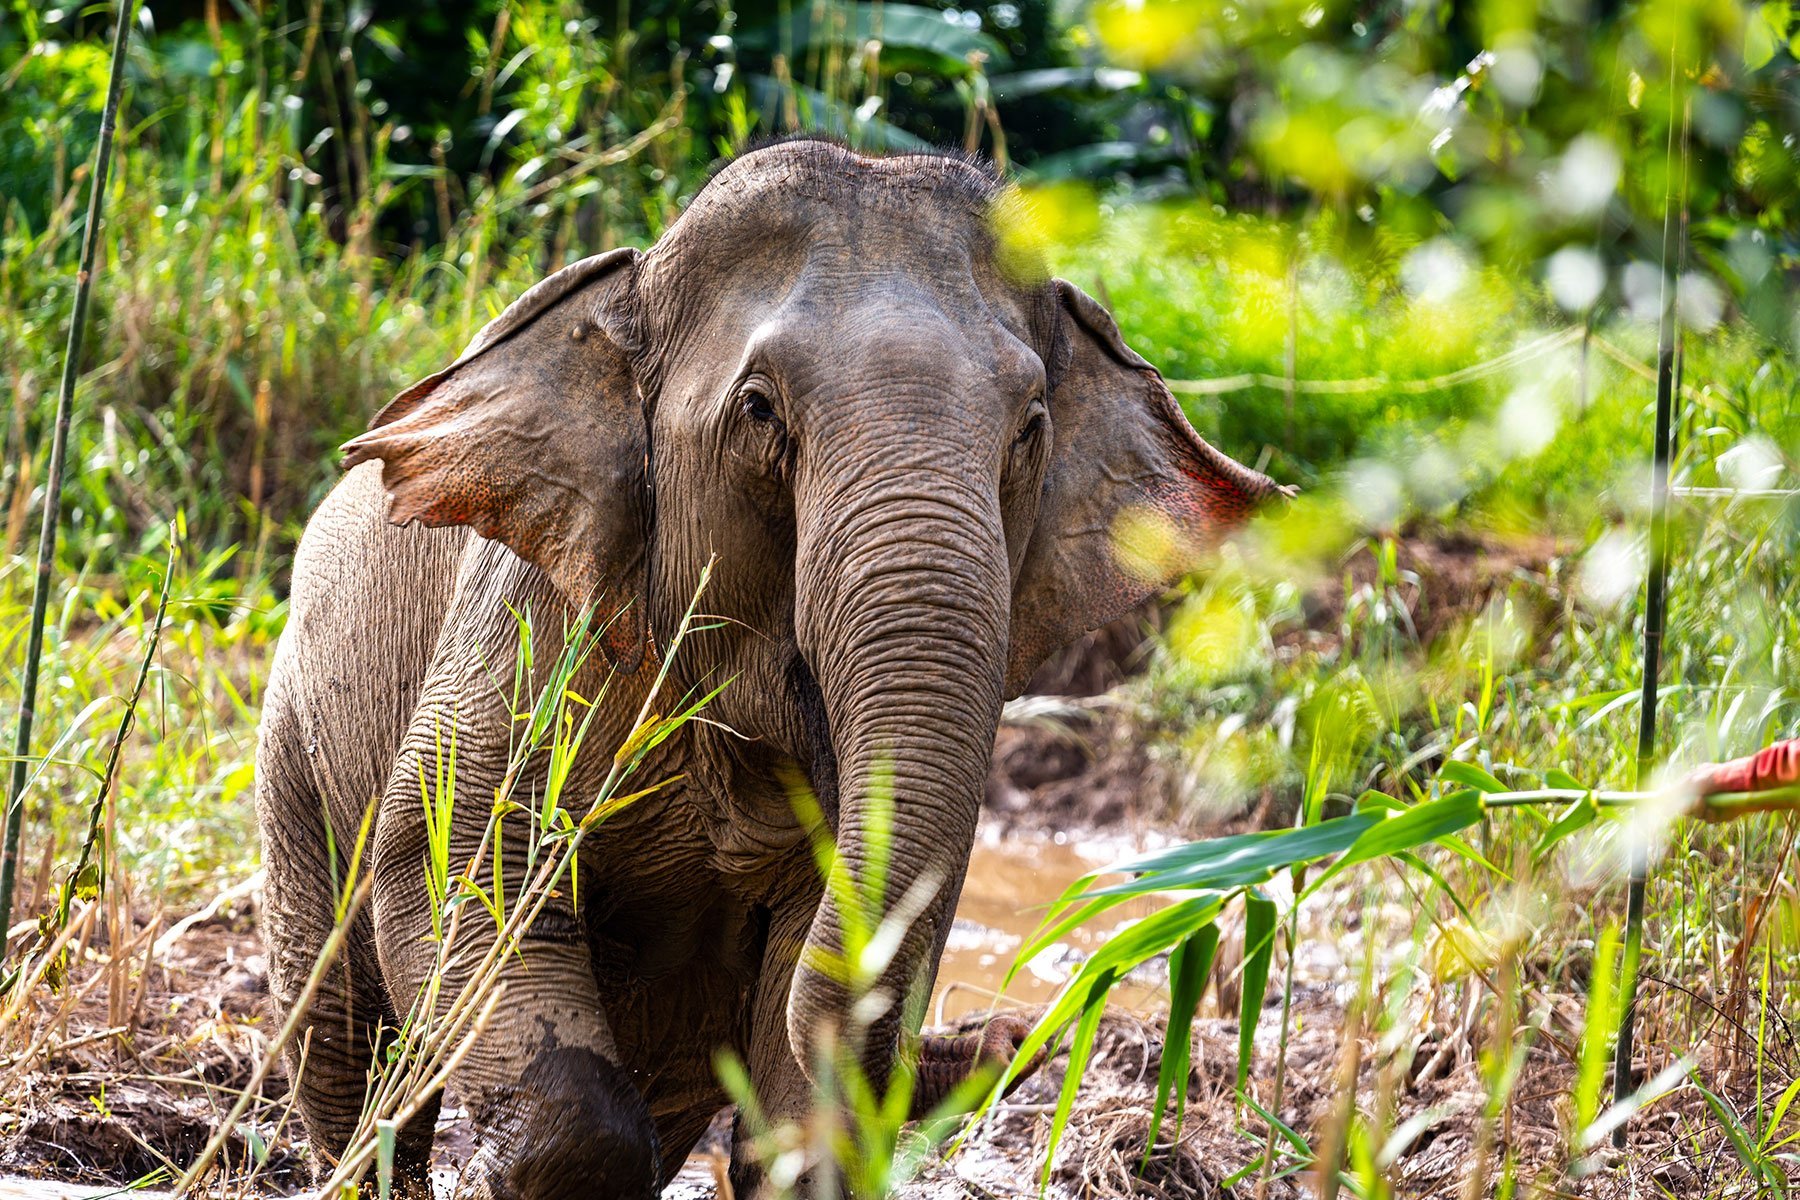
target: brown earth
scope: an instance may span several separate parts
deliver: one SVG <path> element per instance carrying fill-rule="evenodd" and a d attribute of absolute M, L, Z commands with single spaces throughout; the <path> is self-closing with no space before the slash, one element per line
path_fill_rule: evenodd
<path fill-rule="evenodd" d="M 247 894 L 158 946 L 154 926 L 124 918 L 128 936 L 82 938 L 64 991 L 39 988 L 11 1030 L 0 1027 L 0 1175 L 114 1186 L 186 1165 L 218 1128 L 237 1094 L 250 1084 L 272 1034 L 254 895 Z M 1264 1009 L 1256 1036 L 1251 1092 L 1268 1104 L 1279 1086 L 1281 1120 L 1316 1143 L 1342 1129 L 1345 1072 L 1354 1072 L 1358 1108 L 1375 1113 L 1392 1092 L 1392 1123 L 1409 1129 L 1393 1156 L 1402 1196 L 1461 1196 L 1478 1163 L 1511 1150 L 1524 1180 L 1544 1177 L 1551 1195 L 1704 1195 L 1727 1165 L 1696 1094 L 1661 1102 L 1632 1124 L 1632 1145 L 1612 1169 L 1583 1180 L 1558 1179 L 1573 1067 L 1562 1051 L 1579 1033 L 1566 1028 L 1535 1042 L 1501 1122 L 1484 1121 L 1480 1030 L 1492 1023 L 1492 1007 L 1431 1013 L 1401 1048 L 1347 1036 L 1343 962 L 1361 950 L 1353 945 L 1315 980 L 1301 971 L 1283 1059 L 1279 1004 Z M 1308 1194 L 1297 1174 L 1260 1184 L 1252 1165 L 1268 1136 L 1265 1122 L 1233 1097 L 1238 1025 L 1211 1000 L 1196 1025 L 1187 1117 L 1179 1132 L 1167 1125 L 1141 1171 L 1165 1024 L 1155 1010 L 1108 1016 L 1048 1175 L 1054 1197 L 1295 1197 Z M 1141 668 L 1145 630 L 1161 620 L 1149 610 L 1112 625 L 1046 666 L 1034 684 L 1043 694 L 1085 698 L 1081 705 L 1040 704 L 1000 730 L 988 790 L 984 837 L 998 842 L 1072 832 L 1130 846 L 1148 833 L 1218 833 L 1181 827 L 1174 784 L 1147 751 L 1128 711 L 1093 701 Z M 962 1154 L 932 1164 L 906 1194 L 926 1200 L 1035 1196 L 1066 1060 L 1055 1057 L 976 1130 Z M 1408 602 L 1428 642 L 1519 572 L 1539 572 L 1553 549 L 1444 539 L 1406 544 L 1400 566 L 1415 573 Z M 240 1185 L 248 1173 L 267 1194 L 289 1194 L 303 1185 L 311 1169 L 279 1067 L 228 1141 L 224 1158 Z M 1344 589 L 1340 581 L 1314 591 L 1299 637 L 1333 637 Z M 694 1160 L 671 1196 L 704 1197 L 722 1151 L 716 1139 Z M 1580 997 L 1550 997 L 1552 1011 L 1579 1010 Z M 1671 1054 L 1653 1044 L 1646 1067 L 1660 1070 Z M 1373 573 L 1364 554 L 1346 568 L 1366 581 Z M 1231 827 L 1261 824 L 1262 811 L 1236 816 Z M 446 1147 L 467 1143 L 451 1128 Z M 1046 880 L 1049 898 L 1067 880 Z"/>
<path fill-rule="evenodd" d="M 237 1091 L 247 1085 L 268 1038 L 260 949 L 249 904 L 190 931 L 150 970 L 136 1029 L 106 1038 L 105 969 L 60 1020 L 40 1019 L 38 1056 L 23 1070 L 12 1072 L 0 1115 L 0 1174 L 114 1187 L 186 1164 L 214 1132 Z M 1712 1124 L 1693 1091 L 1655 1105 L 1632 1125 L 1632 1144 L 1603 1175 L 1557 1187 L 1573 1069 L 1546 1037 L 1536 1041 L 1502 1123 L 1483 1122 L 1479 1025 L 1460 1012 L 1442 1012 L 1401 1050 L 1356 1038 L 1357 1106 L 1377 1112 L 1382 1083 L 1400 1081 L 1392 1124 L 1415 1123 L 1394 1167 L 1404 1196 L 1459 1197 L 1480 1151 L 1484 1127 L 1505 1141 L 1485 1149 L 1490 1159 L 1511 1150 L 1522 1179 L 1541 1178 L 1555 1194 L 1699 1196 L 1732 1178 L 1730 1160 L 1695 1152 L 1689 1140 Z M 1094 1197 L 1239 1198 L 1258 1195 L 1256 1162 L 1267 1137 L 1267 1124 L 1233 1099 L 1238 1024 L 1207 1004 L 1194 1029 L 1187 1116 L 1178 1134 L 1171 1122 L 1140 1173 L 1164 1035 L 1162 1017 L 1113 1014 L 1106 1019 L 1051 1169 L 1049 1196 L 1062 1200 Z M 960 1200 L 1035 1196 L 1067 1055 L 1058 1055 L 1010 1097 L 953 1158 L 935 1159 L 905 1194 L 915 1200 Z M 1279 1109 L 1285 1125 L 1316 1137 L 1341 1125 L 1347 1020 L 1337 984 L 1317 980 L 1296 987 Z M 278 1071 L 228 1145 L 224 1158 L 241 1196 L 248 1168 L 262 1194 L 289 1194 L 304 1186 L 310 1166 Z M 1272 1097 L 1283 1021 L 1277 988 L 1259 1021 L 1250 1085 L 1266 1104 Z M 697 1154 L 672 1196 L 702 1198 L 725 1149 L 717 1136 Z M 1265 1196 L 1305 1197 L 1300 1176 L 1273 1179 Z M 462 1140 L 453 1120 L 442 1140 L 453 1159 Z M 45 1198 L 70 1193 L 39 1189 L 19 1194 Z M 1668 1056 L 1655 1048 L 1648 1066 L 1661 1068 Z"/>

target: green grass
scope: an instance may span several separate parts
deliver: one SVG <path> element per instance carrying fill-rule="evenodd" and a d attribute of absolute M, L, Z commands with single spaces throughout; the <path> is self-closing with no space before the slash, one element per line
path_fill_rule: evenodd
<path fill-rule="evenodd" d="M 1092 234 L 1050 240 L 1056 269 L 1109 304 L 1132 345 L 1173 380 L 1214 380 L 1249 372 L 1284 379 L 1290 327 L 1295 341 L 1294 377 L 1299 381 L 1425 380 L 1479 364 L 1582 322 L 1556 308 L 1528 278 L 1463 259 L 1421 291 L 1408 263 L 1429 262 L 1439 244 L 1388 238 L 1380 256 L 1325 250 L 1327 230 L 1176 203 L 1109 211 Z M 1349 468 L 1372 463 L 1392 473 L 1400 510 L 1454 523 L 1584 536 L 1596 520 L 1631 514 L 1643 504 L 1648 482 L 1628 468 L 1648 456 L 1653 385 L 1596 349 L 1588 350 L 1584 396 L 1578 343 L 1478 380 L 1421 393 L 1379 388 L 1357 393 L 1298 393 L 1291 410 L 1280 387 L 1265 386 L 1218 395 L 1184 395 L 1182 404 L 1202 434 L 1248 462 L 1265 450 L 1277 476 L 1309 486 L 1338 479 Z M 1789 446 L 1800 433 L 1800 376 L 1791 357 L 1739 326 L 1688 335 L 1685 384 L 1699 394 L 1678 443 L 1692 485 L 1719 484 L 1715 458 L 1752 433 Z M 1655 324 L 1613 314 L 1593 331 L 1647 369 L 1654 365 Z"/>
<path fill-rule="evenodd" d="M 343 206 L 296 164 L 313 161 L 282 120 L 283 84 L 223 69 L 202 79 L 154 69 L 143 78 L 113 187 L 91 349 L 80 391 L 68 512 L 38 717 L 40 768 L 30 789 L 23 888 L 73 862 L 99 768 L 148 633 L 171 521 L 193 529 L 116 792 L 114 852 L 138 910 L 190 908 L 256 869 L 251 791 L 255 717 L 284 608 L 285 565 L 301 520 L 337 476 L 335 449 L 394 391 L 452 358 L 474 329 L 548 269 L 611 240 L 642 242 L 667 224 L 698 177 L 686 127 L 621 168 L 595 164 L 546 192 L 511 172 L 460 196 L 440 244 L 380 245 L 384 205 L 447 181 L 380 169 L 396 131 L 377 122 L 343 131 L 378 182 Z M 1318 823 L 1370 788 L 1412 802 L 1444 797 L 1443 763 L 1474 763 L 1512 789 L 1580 782 L 1619 789 L 1633 784 L 1644 533 L 1652 388 L 1595 351 L 1582 396 L 1572 346 L 1536 363 L 1436 391 L 1300 392 L 1291 408 L 1278 386 L 1183 398 L 1196 427 L 1228 451 L 1308 489 L 1290 511 L 1225 550 L 1218 571 L 1192 585 L 1143 677 L 1128 686 L 1152 753 L 1195 777 L 1194 804 L 1231 809 L 1271 796 L 1280 818 Z M 1418 277 L 1433 244 L 1382 231 L 1353 243 L 1322 220 L 1221 215 L 1211 207 L 1076 199 L 1088 216 L 1047 240 L 1059 270 L 1112 307 L 1129 341 L 1174 380 L 1286 374 L 1290 336 L 1298 380 L 1425 379 L 1485 361 L 1573 323 L 1519 274 L 1480 264 Z M 1659 1060 L 1690 1052 L 1732 1149 L 1754 1175 L 1791 1133 L 1800 937 L 1789 824 L 1763 815 L 1726 828 L 1673 824 L 1650 887 L 1647 970 L 1659 977 L 1649 1043 Z M 1595 957 L 1622 913 L 1620 823 L 1585 830 L 1533 864 L 1549 816 L 1512 812 L 1468 835 L 1493 869 L 1438 851 L 1429 858 L 1468 912 L 1430 883 L 1407 919 L 1362 934 L 1408 950 L 1392 976 L 1361 978 L 1356 1019 L 1389 1035 L 1417 994 L 1450 1008 L 1481 988 L 1431 960 L 1459 943 L 1484 946 L 1504 993 L 1481 1001 L 1483 1098 L 1497 1114 L 1516 1100 L 1512 1033 L 1541 1042 L 1552 997 L 1610 1005 Z M 1673 765 L 1746 752 L 1794 730 L 1800 659 L 1800 510 L 1793 501 L 1678 498 L 1658 746 Z M 0 678 L 15 695 L 28 606 L 33 458 L 68 316 L 78 180 L 67 175 L 35 219 L 16 203 L 0 210 L 0 384 L 11 398 L 0 479 Z M 1800 369 L 1731 321 L 1687 339 L 1676 473 L 1680 486 L 1792 487 L 1800 418 Z M 1526 564 L 1438 613 L 1420 605 L 1412 546 L 1460 537 Z M 611 48 L 533 8 L 541 77 L 608 76 Z M 1323 1137 L 1369 1191 L 1390 1111 L 1346 1117 Z M 1594 1117 L 1604 1038 L 1581 1045 L 1572 1129 Z M 1654 355 L 1652 327 L 1611 315 L 1594 332 L 1642 364 Z M 622 133 L 648 129 L 671 99 L 653 87 L 623 97 Z M 92 58 L 78 48 L 35 74 L 78 90 Z M 533 129 L 568 119 L 577 100 L 551 89 L 526 114 Z M 1341 895 L 1391 901 L 1394 878 L 1369 870 Z M 1719 1146 L 1717 1129 L 1683 1126 L 1699 1144 Z M 853 1135 L 875 1145 L 891 1132 L 874 1123 Z M 1297 1148 L 1269 1137 L 1286 1166 Z"/>
<path fill-rule="evenodd" d="M 1443 401 L 1448 417 L 1379 397 L 1310 399 L 1342 423 L 1345 440 L 1311 462 L 1311 488 L 1284 518 L 1263 524 L 1225 552 L 1218 570 L 1192 586 L 1143 677 L 1130 685 L 1152 753 L 1197 774 L 1196 802 L 1230 807 L 1273 794 L 1281 812 L 1339 813 L 1365 787 L 1413 801 L 1438 794 L 1444 760 L 1473 761 L 1514 789 L 1556 785 L 1561 770 L 1594 787 L 1631 786 L 1641 614 L 1629 543 L 1642 535 L 1648 384 L 1617 371 L 1594 406 L 1538 452 L 1488 464 L 1467 429 L 1493 429 L 1509 380 L 1469 387 Z M 285 609 L 275 590 L 288 530 L 247 551 L 196 552 L 179 564 L 164 638 L 120 777 L 116 854 L 135 898 L 180 910 L 248 875 L 256 862 L 250 799 L 255 707 Z M 1742 1127 L 1746 1155 L 1760 1163 L 1789 1132 L 1779 1098 L 1800 1066 L 1784 1030 L 1800 1016 L 1789 981 L 1800 971 L 1800 907 L 1779 883 L 1790 850 L 1785 822 L 1765 815 L 1725 829 L 1677 824 L 1651 884 L 1647 971 L 1715 999 L 1741 998 L 1756 1085 L 1719 1083 L 1730 1028 L 1705 1004 L 1653 984 L 1652 1067 L 1683 1051 L 1698 1055 L 1697 1077 Z M 1676 764 L 1746 752 L 1792 730 L 1800 648 L 1800 602 L 1791 568 L 1800 546 L 1793 502 L 1679 500 L 1659 744 Z M 1483 1020 L 1540 1023 L 1553 996 L 1589 994 L 1591 951 L 1622 913 L 1618 825 L 1583 832 L 1535 869 L 1511 871 L 1551 818 L 1510 813 L 1486 822 L 1476 844 L 1510 879 L 1443 855 L 1430 858 L 1475 918 L 1471 924 L 1440 891 L 1413 926 L 1364 931 L 1438 957 L 1456 936 L 1477 944 L 1507 928 L 1497 959 L 1522 971 L 1511 1009 L 1487 1008 Z M 56 598 L 40 728 L 51 758 L 32 788 L 26 881 L 54 835 L 58 863 L 72 861 L 93 781 L 141 649 L 161 567 L 158 527 L 131 536 L 129 554 L 82 515 L 70 573 Z M 1159 214 L 1127 214 L 1095 267 L 1132 340 L 1185 378 L 1271 368 L 1268 344 L 1212 321 L 1233 305 L 1231 276 L 1204 258 L 1174 266 L 1128 236 Z M 1760 487 L 1792 483 L 1781 448 L 1792 444 L 1791 364 L 1754 362 L 1755 342 L 1731 330 L 1689 346 L 1688 383 L 1711 382 L 1721 402 L 1689 405 L 1679 431 L 1678 484 L 1746 482 L 1725 452 L 1743 446 L 1775 448 Z M 1526 567 L 1442 617 L 1419 604 L 1409 556 L 1417 542 L 1476 535 L 1498 553 L 1523 529 Z M 1360 464 L 1398 461 L 1370 443 L 1471 452 L 1469 491 L 1450 504 L 1425 505 L 1406 476 L 1383 520 L 1357 505 Z M 1262 391 L 1194 405 L 1196 419 L 1262 436 L 1218 435 L 1232 450 L 1286 433 L 1279 394 Z M 1474 986 L 1468 976 L 1427 967 L 1371 985 L 1360 1009 L 1375 1026 L 1417 986 L 1453 1006 Z M 1455 361 L 1411 358 L 1390 342 L 1374 357 L 1325 340 L 1301 345 L 1337 370 L 1420 377 Z M 0 634 L 15 672 L 29 589 L 22 556 L 0 578 Z M 1347 1115 L 1331 1153 L 1370 1155 L 1398 1118 Z M 1405 296 L 1372 286 L 1363 313 L 1332 328 L 1387 327 L 1407 320 Z M 1516 296 L 1477 347 L 1502 349 L 1521 332 L 1545 327 Z M 1515 1100 L 1516 1070 L 1494 1059 L 1484 1084 L 1497 1114 Z M 1270 1170 L 1295 1166 L 1297 1149 L 1281 1137 Z M 1323 596 L 1337 615 L 1323 623 L 1306 608 Z M 1609 334 L 1642 350 L 1643 329 Z M 1265 1122 L 1250 1114 L 1245 1135 L 1260 1142 Z M 1597 481 L 1564 503 L 1571 478 Z M 1709 1147 L 1717 1130 L 1681 1127 Z M 1765 905 L 1757 930 L 1747 928 L 1750 906 Z M 1158 283 L 1179 269 L 1191 287 Z M 104 471 L 88 494 L 109 494 Z"/>
<path fill-rule="evenodd" d="M 1153 754 L 1194 778 L 1192 803 L 1227 817 L 1259 798 L 1274 798 L 1276 821 L 1310 826 L 1348 812 L 1368 788 L 1423 806 L 1449 804 L 1476 771 L 1509 789 L 1635 786 L 1651 389 L 1632 373 L 1610 379 L 1607 399 L 1562 425 L 1550 444 L 1491 469 L 1492 440 L 1504 431 L 1478 389 L 1463 393 L 1454 418 L 1407 412 L 1373 437 L 1456 454 L 1481 481 L 1452 506 L 1423 505 L 1403 474 L 1381 516 L 1369 513 L 1367 467 L 1325 469 L 1315 490 L 1230 548 L 1174 612 L 1146 675 L 1128 686 Z M 1478 1004 L 1486 1097 L 1493 1121 L 1515 1110 L 1522 1069 L 1546 1055 L 1559 997 L 1589 997 L 1594 952 L 1623 922 L 1628 847 L 1647 842 L 1652 853 L 1641 1044 L 1662 1090 L 1709 1098 L 1680 1111 L 1665 1157 L 1685 1138 L 1735 1156 L 1725 1178 L 1760 1181 L 1783 1169 L 1768 1148 L 1794 1132 L 1781 1099 L 1800 1071 L 1797 909 L 1790 887 L 1792 820 L 1763 814 L 1729 826 L 1698 825 L 1647 810 L 1569 833 L 1554 808 L 1484 817 L 1466 852 L 1425 854 L 1434 872 L 1398 891 L 1393 869 L 1333 892 L 1310 933 L 1328 944 L 1434 948 L 1427 989 L 1441 1005 Z M 1800 659 L 1800 599 L 1791 567 L 1800 548 L 1795 499 L 1676 496 L 1657 747 L 1664 770 L 1642 786 L 1794 733 Z M 1689 342 L 1687 383 L 1706 390 L 1680 410 L 1676 486 L 1793 488 L 1794 367 L 1735 330 Z M 1417 976 L 1405 974 L 1365 985 L 1356 1007 L 1384 1040 L 1415 1033 Z M 1589 1032 L 1578 1109 L 1566 1116 L 1567 1170 L 1596 1170 L 1580 1137 L 1596 1111 L 1607 1034 Z M 1431 546 L 1470 541 L 1512 569 L 1421 587 Z M 1315 1151 L 1348 1155 L 1345 1138 L 1385 1139 L 1396 1121 L 1395 1109 L 1351 1114 Z M 1217 914 L 1216 900 L 1155 932 L 1172 946 L 1202 936 Z M 1341 1160 L 1356 1195 L 1383 1195 L 1382 1171 Z M 1332 909 L 1391 912 L 1395 896 L 1410 896 L 1409 912 L 1353 927 Z M 1265 359 L 1223 353 L 1207 369 L 1268 371 Z M 1096 963 L 1064 995 L 1071 1029 Z M 1618 1009 L 1596 981 L 1587 1009 L 1603 1022 Z M 1305 1162 L 1274 1141 L 1271 1171 Z M 1268 429 L 1273 417 L 1246 404 L 1241 417 Z M 1642 344 L 1645 330 L 1610 331 L 1624 345 Z M 1265 1121 L 1247 1117 L 1246 1137 L 1260 1144 Z M 1406 459 L 1385 452 L 1368 459 L 1399 467 Z M 1571 478 L 1594 483 L 1563 501 Z M 1402 366 L 1392 349 L 1375 369 Z M 1524 1038 L 1514 1059 L 1508 1029 Z"/>
<path fill-rule="evenodd" d="M 126 746 L 115 791 L 117 852 L 132 888 L 146 906 L 185 907 L 211 896 L 254 870 L 256 855 L 252 794 L 255 719 L 270 658 L 285 610 L 264 579 L 243 580 L 230 575 L 234 555 L 219 552 L 199 562 L 178 561 L 161 645 L 139 703 L 136 728 Z M 163 568 L 162 557 L 152 553 L 128 559 L 116 575 L 85 574 L 54 597 L 38 708 L 38 754 L 47 760 L 32 775 L 21 889 L 28 894 L 47 853 L 63 864 L 73 861 L 102 764 L 147 639 Z M 4 647 L 7 688 L 18 695 L 18 662 L 29 612 L 29 563 L 17 557 L 0 576 L 0 647 Z"/>

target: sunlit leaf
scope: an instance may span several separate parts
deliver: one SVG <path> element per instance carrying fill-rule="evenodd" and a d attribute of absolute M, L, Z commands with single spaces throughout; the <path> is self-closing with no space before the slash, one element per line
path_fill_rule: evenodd
<path fill-rule="evenodd" d="M 1440 778 L 1452 783 L 1486 792 L 1503 792 L 1507 790 L 1504 784 L 1490 773 L 1474 763 L 1453 760 L 1443 764 L 1439 772 Z"/>

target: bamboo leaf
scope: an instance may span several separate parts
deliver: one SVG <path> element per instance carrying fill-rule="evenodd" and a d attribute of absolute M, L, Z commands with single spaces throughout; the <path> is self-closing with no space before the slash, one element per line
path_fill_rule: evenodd
<path fill-rule="evenodd" d="M 1484 813 L 1481 792 L 1470 789 L 1412 807 L 1369 828 L 1344 855 L 1310 884 L 1301 898 L 1313 894 L 1327 881 L 1352 866 L 1377 858 L 1393 855 L 1431 843 L 1473 825 Z"/>
<path fill-rule="evenodd" d="M 1096 978 L 1108 974 L 1122 977 L 1137 965 L 1216 920 L 1226 898 L 1214 895 L 1191 899 L 1172 904 L 1114 936 L 1101 950 L 1087 960 L 1064 986 L 1015 1053 L 1014 1060 L 999 1086 L 1010 1083 L 1019 1069 L 1031 1061 L 1081 1012 L 1084 996 Z"/>
<path fill-rule="evenodd" d="M 1276 904 L 1255 892 L 1245 892 L 1245 942 L 1246 956 L 1242 976 L 1239 1039 L 1236 1087 L 1240 1095 L 1244 1093 L 1250 1067 L 1257 1024 L 1265 998 L 1273 951 L 1273 934 L 1276 922 Z"/>
<path fill-rule="evenodd" d="M 1138 874 L 1135 880 L 1089 891 L 1085 895 L 1126 897 L 1171 890 L 1229 890 L 1264 882 L 1278 871 L 1344 851 L 1389 819 L 1380 813 L 1364 811 L 1298 828 L 1238 835 L 1181 845 L 1105 869 L 1107 873 Z"/>
<path fill-rule="evenodd" d="M 1486 792 L 1503 792 L 1507 790 L 1504 784 L 1489 772 L 1473 763 L 1453 760 L 1445 763 L 1440 770 L 1439 777 L 1452 783 Z"/>
<path fill-rule="evenodd" d="M 669 777 L 650 786 L 629 794 L 598 801 L 579 823 L 579 828 L 585 830 L 602 823 L 633 803 L 685 778 L 685 773 Z"/>
<path fill-rule="evenodd" d="M 1085 1072 L 1085 1068 L 1094 1043 L 1107 996 L 1118 976 L 1113 972 L 1105 971 L 1094 977 L 1085 994 L 1081 1018 L 1070 1046 L 1069 1061 L 1055 1111 L 1044 1157 L 1040 1187 L 1047 1188 L 1057 1149 L 1067 1125 L 1073 1102 Z"/>
<path fill-rule="evenodd" d="M 1184 1123 L 1188 1076 L 1192 1051 L 1191 1030 L 1215 957 L 1220 934 L 1215 922 L 1209 922 L 1175 948 L 1170 957 L 1171 996 L 1169 1017 L 1159 1071 L 1151 1128 L 1147 1136 L 1140 1169 L 1147 1164 L 1163 1123 L 1171 1093 L 1176 1098 L 1176 1138 L 1180 1135 Z"/>
<path fill-rule="evenodd" d="M 622 765 L 630 761 L 639 751 L 647 746 L 655 735 L 663 722 L 662 715 L 653 712 L 629 734 L 614 756 L 615 763 Z"/>
<path fill-rule="evenodd" d="M 1091 901 L 1066 913 L 1061 919 L 1042 925 L 1021 947 L 1003 982 L 1003 987 L 1011 983 L 1018 971 L 1074 927 L 1090 921 L 1101 912 L 1125 902 L 1125 896 L 1107 896 Z M 1061 906 L 1072 893 L 1077 894 L 1084 881 L 1077 881 L 1057 904 Z"/>

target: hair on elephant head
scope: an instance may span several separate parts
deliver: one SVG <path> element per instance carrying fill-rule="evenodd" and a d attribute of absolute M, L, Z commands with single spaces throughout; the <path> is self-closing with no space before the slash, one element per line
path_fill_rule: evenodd
<path fill-rule="evenodd" d="M 857 876 L 871 860 L 867 798 L 878 783 L 894 797 L 884 859 L 889 897 L 930 890 L 883 979 L 895 997 L 930 983 L 964 875 L 1000 707 L 1053 651 L 1154 594 L 1195 565 L 1199 553 L 1279 488 L 1197 437 L 1155 369 L 1127 346 L 1109 313 L 1074 285 L 1022 267 L 995 231 L 1007 214 L 1003 184 L 980 166 L 949 156 L 866 157 L 829 143 L 796 140 L 748 153 L 724 167 L 653 249 L 612 251 L 565 268 L 530 290 L 483 330 L 458 361 L 401 393 L 347 449 L 349 463 L 380 459 L 391 521 L 467 525 L 542 569 L 572 606 L 593 603 L 608 617 L 607 655 L 628 672 L 666 645 L 706 563 L 718 557 L 705 608 L 727 620 L 677 663 L 677 676 L 735 677 L 710 714 L 748 739 L 732 754 L 796 763 L 826 799 L 842 865 Z M 787 1030 L 803 1067 L 824 1031 L 847 1027 L 852 996 L 803 954 L 788 993 Z M 807 945 L 826 952 L 842 944 L 844 916 L 828 896 L 817 898 Z M 885 1074 L 900 1032 L 898 1004 L 871 1030 L 864 1059 Z"/>

